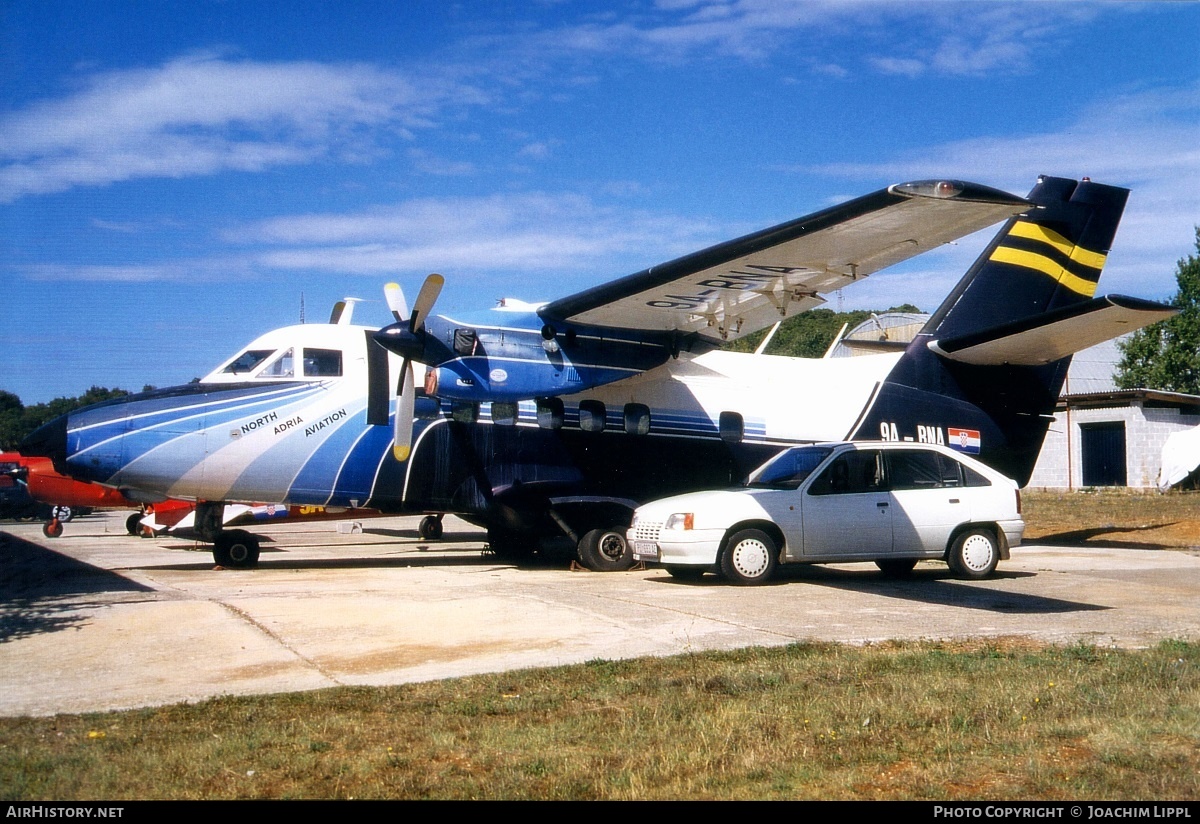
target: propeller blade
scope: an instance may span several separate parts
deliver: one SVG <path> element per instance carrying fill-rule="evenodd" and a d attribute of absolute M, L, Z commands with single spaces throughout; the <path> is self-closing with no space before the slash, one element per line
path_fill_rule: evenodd
<path fill-rule="evenodd" d="M 434 273 L 427 276 L 417 297 L 410 320 L 410 331 L 416 332 L 423 328 L 426 318 L 429 314 L 444 284 L 444 278 L 439 274 Z"/>
<path fill-rule="evenodd" d="M 401 322 L 405 320 L 409 317 L 408 307 L 402 290 L 398 283 L 390 282 L 384 286 L 385 299 L 389 308 L 397 322 Z"/>
<path fill-rule="evenodd" d="M 411 361 L 405 360 L 402 366 L 400 381 L 397 390 L 398 398 L 394 420 L 393 441 L 393 453 L 396 460 L 402 462 L 407 460 L 411 452 L 412 434 L 415 404 L 414 374 Z"/>

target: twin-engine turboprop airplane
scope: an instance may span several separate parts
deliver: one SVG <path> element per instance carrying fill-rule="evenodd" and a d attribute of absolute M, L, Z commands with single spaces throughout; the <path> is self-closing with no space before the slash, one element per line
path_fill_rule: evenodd
<path fill-rule="evenodd" d="M 398 286 L 385 289 L 396 323 L 379 331 L 349 324 L 349 311 L 336 310 L 330 324 L 286 327 L 263 335 L 197 384 L 143 393 L 73 412 L 30 435 L 22 452 L 51 456 L 62 470 L 148 501 L 169 497 L 198 501 L 196 524 L 223 566 L 253 566 L 258 542 L 246 532 L 221 530 L 222 502 L 247 500 L 416 512 L 453 512 L 487 528 L 492 550 L 518 556 L 549 536 L 570 537 L 584 566 L 618 570 L 632 563 L 624 535 L 636 503 L 685 491 L 729 485 L 785 445 L 843 439 L 933 441 L 972 453 L 1024 485 L 1031 474 L 1073 352 L 1171 315 L 1170 307 L 1126 297 L 1093 297 L 1127 197 L 1126 189 L 1043 176 L 1026 199 L 970 183 L 946 180 L 901 184 L 550 303 L 507 302 L 483 316 L 451 317 L 432 312 L 443 280 L 430 275 L 410 311 Z M 822 296 L 897 262 L 1004 219 L 1008 221 L 906 350 L 847 359 L 810 360 L 723 352 L 718 345 L 825 302 Z"/>

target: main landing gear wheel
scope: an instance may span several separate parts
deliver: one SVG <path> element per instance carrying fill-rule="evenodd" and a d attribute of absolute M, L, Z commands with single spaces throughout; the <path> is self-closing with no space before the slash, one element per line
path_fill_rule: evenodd
<path fill-rule="evenodd" d="M 916 566 L 917 559 L 876 559 L 875 564 L 885 576 L 894 578 L 907 577 Z"/>
<path fill-rule="evenodd" d="M 74 516 L 71 506 L 59 505 L 52 508 L 52 518 L 62 523 L 70 522 Z"/>
<path fill-rule="evenodd" d="M 620 527 L 596 529 L 587 532 L 580 540 L 578 546 L 578 555 L 581 564 L 592 571 L 623 571 L 631 568 L 634 563 L 632 548 L 627 542 L 625 529 Z"/>
<path fill-rule="evenodd" d="M 47 522 L 43 525 L 43 533 L 45 537 L 52 538 L 57 538 L 61 536 L 64 528 L 61 522 L 57 519 L 52 519 L 51 521 Z"/>
<path fill-rule="evenodd" d="M 214 560 L 220 566 L 236 569 L 243 569 L 252 568 L 257 565 L 260 553 L 260 546 L 257 537 L 243 530 L 229 530 L 221 533 L 214 542 L 213 551 Z"/>
<path fill-rule="evenodd" d="M 141 534 L 141 520 L 144 515 L 140 512 L 134 512 L 127 518 L 125 523 L 127 531 L 130 536 L 137 536 Z"/>
<path fill-rule="evenodd" d="M 719 560 L 719 567 L 724 577 L 732 583 L 739 585 L 757 585 L 769 581 L 774 574 L 777 565 L 778 549 L 774 540 L 764 532 L 754 529 L 746 529 L 735 534 L 728 540 Z"/>
<path fill-rule="evenodd" d="M 947 557 L 948 565 L 958 577 L 975 580 L 983 579 L 992 575 L 996 568 L 999 558 L 999 548 L 995 536 L 990 530 L 979 528 L 966 531 L 956 539 Z"/>
<path fill-rule="evenodd" d="M 420 522 L 418 528 L 419 537 L 423 540 L 433 541 L 438 540 L 443 536 L 443 515 L 426 515 Z"/>

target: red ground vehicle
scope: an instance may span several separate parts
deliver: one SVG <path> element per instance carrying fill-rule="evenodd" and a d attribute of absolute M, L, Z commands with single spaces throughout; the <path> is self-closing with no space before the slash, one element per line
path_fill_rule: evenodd
<path fill-rule="evenodd" d="M 8 493 L 5 515 L 9 517 L 43 517 L 49 519 L 42 531 L 49 537 L 58 537 L 62 532 L 62 523 L 69 520 L 82 510 L 100 507 L 124 507 L 135 508 L 139 505 L 129 500 L 117 490 L 90 483 L 80 482 L 55 472 L 50 459 L 38 457 L 26 457 L 16 453 L 0 453 L 0 470 L 3 474 L 0 484 Z"/>

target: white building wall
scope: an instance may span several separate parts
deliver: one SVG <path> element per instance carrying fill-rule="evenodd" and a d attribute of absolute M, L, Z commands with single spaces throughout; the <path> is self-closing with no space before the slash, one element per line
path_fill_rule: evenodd
<path fill-rule="evenodd" d="M 1178 408 L 1144 407 L 1141 401 L 1136 401 L 1127 406 L 1079 409 L 1058 412 L 1050 428 L 1028 486 L 1032 488 L 1077 489 L 1082 486 L 1081 424 L 1125 422 L 1127 480 L 1129 488 L 1146 489 L 1155 488 L 1160 466 L 1162 447 L 1170 433 L 1195 427 L 1200 421 L 1196 415 L 1183 415 Z"/>

